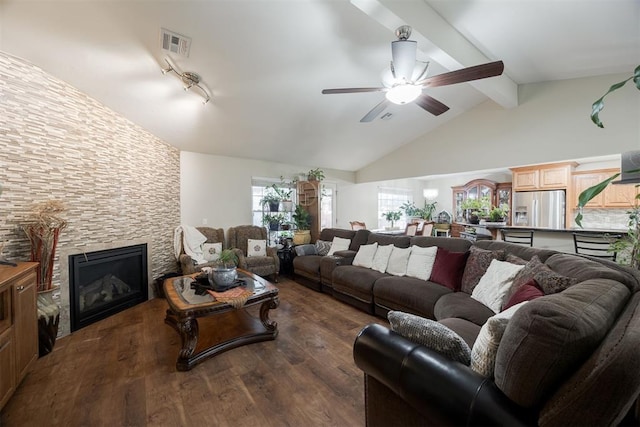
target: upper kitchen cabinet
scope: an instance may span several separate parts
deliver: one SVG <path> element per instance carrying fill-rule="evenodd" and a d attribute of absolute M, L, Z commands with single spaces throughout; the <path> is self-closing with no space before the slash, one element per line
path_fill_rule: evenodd
<path fill-rule="evenodd" d="M 585 207 L 596 208 L 630 208 L 634 203 L 635 198 L 638 193 L 638 188 L 633 184 L 613 184 L 606 187 L 603 192 L 598 195 L 588 202 Z M 573 174 L 574 186 L 573 208 L 577 206 L 580 193 L 588 188 L 601 182 L 613 175 L 619 172 L 619 169 L 604 169 L 581 172 L 576 172 Z"/>
<path fill-rule="evenodd" d="M 511 169 L 513 176 L 513 191 L 526 191 L 549 190 L 567 189 L 571 187 L 572 170 L 578 165 L 572 161 L 565 163 L 561 163 L 531 166 Z"/>

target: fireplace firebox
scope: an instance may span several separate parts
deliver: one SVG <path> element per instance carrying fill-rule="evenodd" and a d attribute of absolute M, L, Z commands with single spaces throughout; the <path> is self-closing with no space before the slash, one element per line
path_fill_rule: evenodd
<path fill-rule="evenodd" d="M 72 255 L 69 256 L 70 321 L 72 332 L 82 328 L 149 299 L 148 298 L 147 244 L 137 245 Z"/>

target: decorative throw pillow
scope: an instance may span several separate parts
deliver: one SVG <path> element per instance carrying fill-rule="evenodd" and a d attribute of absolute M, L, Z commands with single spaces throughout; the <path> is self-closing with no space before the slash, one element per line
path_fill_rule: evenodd
<path fill-rule="evenodd" d="M 461 289 L 467 293 L 471 293 L 482 277 L 491 263 L 495 259 L 504 261 L 506 257 L 506 254 L 504 250 L 496 251 L 485 250 L 474 246 L 470 248 L 468 259 L 464 268 L 464 273 L 462 277 L 462 284 Z"/>
<path fill-rule="evenodd" d="M 489 318 L 482 327 L 478 335 L 471 351 L 471 361 L 470 365 L 473 370 L 486 377 L 493 377 L 495 369 L 496 356 L 500 342 L 510 319 L 526 302 L 526 301 L 513 306 L 509 309 L 495 315 Z"/>
<path fill-rule="evenodd" d="M 544 292 L 539 287 L 533 278 L 529 281 L 518 288 L 504 305 L 502 310 L 504 311 L 515 305 L 525 301 L 528 301 L 544 296 Z"/>
<path fill-rule="evenodd" d="M 461 286 L 462 277 L 469 252 L 451 252 L 444 248 L 438 247 L 436 257 L 432 271 L 430 281 L 443 285 L 454 291 L 459 291 Z"/>
<path fill-rule="evenodd" d="M 511 287 L 505 296 L 504 303 L 506 303 L 521 286 L 533 279 L 533 278 L 538 271 L 551 270 L 543 263 L 542 263 L 537 255 L 534 255 L 525 265 L 523 269 L 519 271 L 519 272 L 514 279 Z"/>
<path fill-rule="evenodd" d="M 312 244 L 303 244 L 301 245 L 296 245 L 294 248 L 297 257 L 298 256 L 317 255 L 317 249 L 316 245 Z"/>
<path fill-rule="evenodd" d="M 315 244 L 316 248 L 316 251 L 317 255 L 324 256 L 328 255 L 329 252 L 332 245 L 332 242 L 321 240 L 317 240 Z"/>
<path fill-rule="evenodd" d="M 429 280 L 434 265 L 437 252 L 437 246 L 427 247 L 421 247 L 413 245 L 412 247 L 408 262 L 406 275 L 412 277 L 424 280 Z"/>
<path fill-rule="evenodd" d="M 395 276 L 406 276 L 407 266 L 408 261 L 411 251 L 411 247 L 407 248 L 400 248 L 394 246 L 390 255 L 386 271 L 388 273 Z"/>
<path fill-rule="evenodd" d="M 500 312 L 503 302 L 505 296 L 512 284 L 513 280 L 517 274 L 525 266 L 513 264 L 505 261 L 499 261 L 494 259 L 491 263 L 488 269 L 472 292 L 471 297 L 490 308 L 496 313 Z"/>
<path fill-rule="evenodd" d="M 351 240 L 349 239 L 342 238 L 338 237 L 334 237 L 333 241 L 332 242 L 331 247 L 327 254 L 328 255 L 332 255 L 336 252 L 339 251 L 348 250 L 351 242 Z"/>
<path fill-rule="evenodd" d="M 204 258 L 207 262 L 211 262 L 216 261 L 219 257 L 222 250 L 222 243 L 204 243 L 202 246 L 203 254 Z"/>
<path fill-rule="evenodd" d="M 560 292 L 577 283 L 579 279 L 563 276 L 549 269 L 547 270 L 539 271 L 534 275 L 534 279 L 543 291 L 545 295 L 548 295 Z"/>
<path fill-rule="evenodd" d="M 352 265 L 357 266 L 368 268 L 372 268 L 373 264 L 373 260 L 379 243 L 375 242 L 375 243 L 367 245 L 361 245 L 352 262 Z"/>
<path fill-rule="evenodd" d="M 386 271 L 390 255 L 391 255 L 394 246 L 391 244 L 387 245 L 380 245 L 377 249 L 373 260 L 372 269 L 373 269 L 382 273 Z"/>
<path fill-rule="evenodd" d="M 253 257 L 266 256 L 266 240 L 260 240 L 248 239 L 247 250 L 247 257 Z"/>
<path fill-rule="evenodd" d="M 423 345 L 439 353 L 448 358 L 462 363 L 466 365 L 470 363 L 471 350 L 466 342 L 455 332 L 446 326 L 435 321 L 411 314 L 398 311 L 390 311 L 387 316 L 392 330 L 403 336 L 412 342 Z"/>

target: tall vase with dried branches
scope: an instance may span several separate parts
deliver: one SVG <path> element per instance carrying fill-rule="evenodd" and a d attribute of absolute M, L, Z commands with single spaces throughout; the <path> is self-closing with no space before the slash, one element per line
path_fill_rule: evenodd
<path fill-rule="evenodd" d="M 55 253 L 60 233 L 67 226 L 67 222 L 62 216 L 67 209 L 61 201 L 49 200 L 35 205 L 29 214 L 23 229 L 31 244 L 31 261 L 40 262 L 37 271 L 39 342 L 39 353 L 41 357 L 52 351 L 57 336 L 59 321 L 59 308 L 52 297 L 53 289 L 52 284 Z"/>

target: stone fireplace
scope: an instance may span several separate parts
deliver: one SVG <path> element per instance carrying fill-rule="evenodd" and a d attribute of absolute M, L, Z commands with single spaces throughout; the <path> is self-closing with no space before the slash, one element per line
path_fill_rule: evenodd
<path fill-rule="evenodd" d="M 147 244 L 129 246 L 73 255 L 69 255 L 70 326 L 72 332 L 82 328 L 142 302 L 148 300 L 148 287 Z"/>

